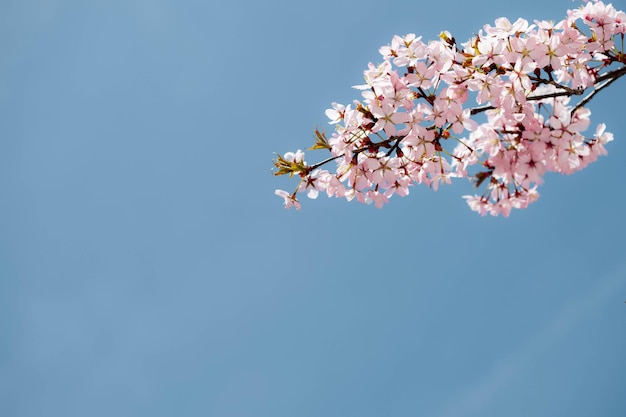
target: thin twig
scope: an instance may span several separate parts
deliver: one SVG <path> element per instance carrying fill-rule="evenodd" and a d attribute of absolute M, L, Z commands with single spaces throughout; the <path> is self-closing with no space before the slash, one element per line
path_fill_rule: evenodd
<path fill-rule="evenodd" d="M 344 156 L 345 155 L 336 155 L 338 156 L 330 157 L 313 165 L 309 166 L 307 166 L 307 168 L 309 172 L 321 166 L 334 160 Z"/>
<path fill-rule="evenodd" d="M 596 82 L 598 83 L 610 78 L 614 78 L 616 79 L 626 74 L 626 65 L 623 66 L 623 67 L 612 70 L 607 72 L 607 73 L 600 75 L 596 78 Z"/>
<path fill-rule="evenodd" d="M 536 101 L 545 99 L 566 96 L 570 96 L 574 94 L 567 91 L 558 92 L 540 95 L 527 97 L 527 100 L 532 101 Z M 483 112 L 489 110 L 495 109 L 495 106 L 486 106 L 478 107 L 470 109 L 470 114 L 475 115 Z M 583 92 L 575 93 L 576 94 L 580 94 Z M 571 91 L 577 91 L 576 89 Z"/>
<path fill-rule="evenodd" d="M 544 84 L 551 85 L 555 87 L 563 90 L 568 93 L 572 95 L 578 95 L 582 93 L 578 90 L 573 89 L 567 86 L 560 84 L 557 82 L 551 79 L 552 80 L 546 80 L 542 78 L 529 75 L 529 79 L 538 83 L 539 84 Z"/>
<path fill-rule="evenodd" d="M 602 90 L 607 87 L 619 78 L 619 75 L 618 77 L 610 79 L 606 82 L 600 86 L 596 88 L 575 106 L 572 110 L 570 114 L 573 115 L 576 111 L 584 106 L 589 102 L 590 102 L 593 97 Z M 620 76 L 626 74 L 625 70 Z"/>

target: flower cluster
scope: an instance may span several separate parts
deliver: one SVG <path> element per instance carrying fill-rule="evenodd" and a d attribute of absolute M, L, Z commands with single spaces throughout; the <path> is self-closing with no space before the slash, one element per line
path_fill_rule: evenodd
<path fill-rule="evenodd" d="M 442 32 L 439 40 L 426 43 L 413 34 L 394 37 L 390 45 L 379 48 L 384 61 L 378 65 L 370 64 L 364 72 L 365 84 L 354 87 L 361 90 L 362 99 L 347 105 L 335 103 L 325 113 L 336 130 L 329 138 L 317 129 L 314 149 L 327 150 L 331 156 L 320 162 L 309 166 L 302 151 L 276 156 L 276 175 L 288 174 L 300 180 L 294 192 L 276 191 L 288 207 L 300 208 L 298 192 L 315 199 L 320 192 L 382 207 L 394 195 L 407 196 L 410 185 L 422 183 L 435 189 L 457 177 L 466 177 L 485 190 L 481 195 L 465 196 L 470 208 L 482 214 L 508 216 L 512 208 L 525 208 L 538 197 L 537 188 L 547 171 L 569 174 L 583 168 L 606 152 L 604 145 L 614 139 L 601 123 L 591 137 L 583 135 L 590 125 L 590 111 L 585 106 L 597 93 L 626 73 L 624 42 L 626 31 L 626 14 L 600 1 L 592 1 L 575 10 L 569 10 L 565 19 L 557 23 L 519 19 L 512 23 L 506 18 L 497 19 L 494 26 L 487 25 L 469 41 L 459 45 L 449 32 Z M 333 171 L 323 168 L 330 162 L 336 166 Z M 478 114 L 484 115 L 482 124 L 475 120 Z"/>

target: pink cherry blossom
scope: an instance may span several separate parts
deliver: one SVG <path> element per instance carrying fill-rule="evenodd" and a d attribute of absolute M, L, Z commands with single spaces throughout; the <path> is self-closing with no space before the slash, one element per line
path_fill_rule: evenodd
<path fill-rule="evenodd" d="M 295 195 L 291 194 L 286 191 L 278 189 L 276 191 L 275 189 L 275 194 L 284 199 L 284 204 L 286 209 L 287 209 L 293 206 L 294 207 L 298 210 L 300 210 L 301 206 Z"/>

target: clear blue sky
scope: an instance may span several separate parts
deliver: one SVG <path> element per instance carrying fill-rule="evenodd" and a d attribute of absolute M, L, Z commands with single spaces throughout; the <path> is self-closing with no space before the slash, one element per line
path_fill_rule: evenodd
<path fill-rule="evenodd" d="M 10 417 L 200 416 L 207 417 L 551 417 L 626 416 L 626 236 L 624 78 L 592 101 L 593 123 L 605 122 L 615 136 L 607 156 L 573 176 L 548 175 L 538 203 L 507 218 L 482 218 L 468 209 L 460 196 L 471 190 L 462 182 L 437 191 L 415 187 L 408 198 L 394 200 L 382 210 L 336 199 L 303 200 L 303 211 L 285 211 L 273 190 L 294 185 L 270 174 L 272 154 L 309 146 L 314 126 L 326 127 L 324 111 L 332 101 L 351 102 L 368 61 L 379 61 L 378 49 L 395 35 L 413 32 L 430 40 L 447 28 L 461 41 L 499 16 L 560 20 L 574 3 L 568 0 L 509 2 L 494 0 L 432 2 L 402 1 L 282 1 L 100 0 L 86 1 L 2 0 L 0 12 L 0 415 Z M 612 3 L 624 10 L 625 0 Z"/>

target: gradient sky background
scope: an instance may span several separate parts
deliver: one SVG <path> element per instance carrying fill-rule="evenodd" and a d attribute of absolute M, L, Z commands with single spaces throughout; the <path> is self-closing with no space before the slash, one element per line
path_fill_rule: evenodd
<path fill-rule="evenodd" d="M 499 16 L 560 20 L 576 4 L 566 0 L 495 1 L 263 1 L 119 0 L 83 1 L 2 0 L 0 10 L 0 415 L 10 417 L 64 416 L 367 417 L 459 417 L 626 416 L 626 235 L 624 78 L 591 102 L 593 126 L 604 121 L 615 135 L 607 156 L 573 176 L 548 175 L 538 203 L 507 218 L 482 218 L 469 210 L 461 196 L 472 190 L 463 182 L 434 191 L 413 187 L 410 197 L 393 199 L 383 210 L 335 199 L 303 200 L 303 211 L 285 211 L 273 189 L 294 187 L 293 182 L 270 175 L 272 154 L 310 146 L 315 126 L 326 127 L 324 111 L 332 101 L 351 102 L 368 61 L 380 62 L 377 50 L 395 34 L 416 33 L 430 40 L 446 28 L 462 41 Z M 612 3 L 624 10 L 625 0 Z"/>

